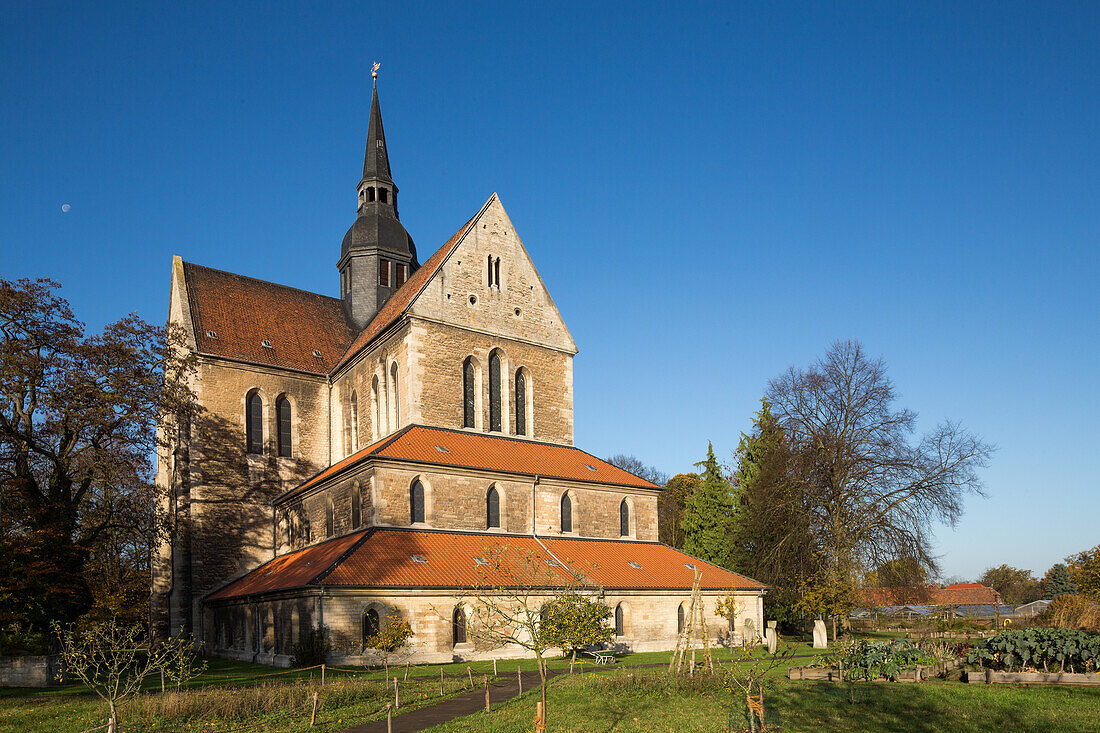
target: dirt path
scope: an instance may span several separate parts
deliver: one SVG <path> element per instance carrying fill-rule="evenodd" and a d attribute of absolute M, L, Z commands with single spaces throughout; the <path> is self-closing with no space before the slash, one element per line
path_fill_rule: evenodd
<path fill-rule="evenodd" d="M 411 733 L 424 730 L 440 724 L 484 710 L 485 698 L 484 687 L 478 686 L 475 690 L 456 696 L 437 704 L 394 716 L 392 722 L 392 733 Z M 518 681 L 514 675 L 502 675 L 498 680 L 490 682 L 490 704 L 495 705 L 507 701 L 518 695 Z M 387 723 L 385 719 L 345 729 L 342 733 L 387 733 Z M 539 676 L 537 672 L 523 672 L 523 691 L 537 690 L 539 683 Z M 548 679 L 563 673 L 568 675 L 568 670 L 548 670 Z"/>

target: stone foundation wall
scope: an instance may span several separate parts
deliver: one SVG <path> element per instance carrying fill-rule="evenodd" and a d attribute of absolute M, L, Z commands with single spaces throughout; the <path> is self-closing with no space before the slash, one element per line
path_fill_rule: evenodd
<path fill-rule="evenodd" d="M 40 656 L 0 657 L 0 687 L 47 687 L 60 684 L 58 673 L 61 667 L 59 656 L 54 655 Z"/>

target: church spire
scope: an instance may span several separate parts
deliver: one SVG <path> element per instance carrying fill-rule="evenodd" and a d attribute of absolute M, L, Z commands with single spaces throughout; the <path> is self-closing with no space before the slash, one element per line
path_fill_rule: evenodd
<path fill-rule="evenodd" d="M 388 154 L 378 98 L 377 85 L 377 69 L 379 65 L 375 63 L 375 68 L 372 72 L 373 84 L 367 142 L 364 160 L 363 175 L 364 182 L 370 179 L 385 181 L 392 184 Z"/>
<path fill-rule="evenodd" d="M 377 90 L 377 65 L 372 70 L 372 96 L 362 179 L 357 185 L 358 203 L 357 217 L 343 238 L 340 259 L 337 266 L 341 274 L 341 295 L 350 320 L 359 328 L 363 328 L 391 295 L 419 265 L 414 244 L 399 220 L 397 205 L 398 188 L 392 179 Z"/>

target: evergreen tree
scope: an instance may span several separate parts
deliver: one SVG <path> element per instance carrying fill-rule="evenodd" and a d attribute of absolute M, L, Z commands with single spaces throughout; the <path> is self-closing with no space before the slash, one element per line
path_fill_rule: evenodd
<path fill-rule="evenodd" d="M 1056 563 L 1047 572 L 1043 580 L 1044 599 L 1051 600 L 1059 595 L 1068 594 L 1075 594 L 1077 591 L 1077 585 L 1071 581 L 1067 566 L 1062 563 Z"/>
<path fill-rule="evenodd" d="M 722 472 L 713 451 L 713 446 L 708 443 L 707 459 L 697 465 L 701 470 L 700 480 L 696 489 L 687 500 L 681 525 L 684 536 L 684 552 L 723 567 L 730 567 L 730 544 L 733 520 L 733 488 Z"/>
<path fill-rule="evenodd" d="M 782 621 L 791 618 L 801 581 L 812 568 L 811 550 L 813 545 L 797 482 L 792 475 L 790 448 L 782 428 L 771 412 L 770 404 L 765 397 L 753 420 L 753 431 L 749 434 L 743 433 L 737 450 L 738 466 L 735 474 L 736 490 L 731 552 L 733 569 L 772 587 L 765 599 L 769 617 Z"/>

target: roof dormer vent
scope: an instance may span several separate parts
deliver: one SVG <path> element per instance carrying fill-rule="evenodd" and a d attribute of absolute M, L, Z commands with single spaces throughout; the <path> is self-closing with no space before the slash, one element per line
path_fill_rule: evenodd
<path fill-rule="evenodd" d="M 318 350 L 314 349 L 311 354 L 316 358 L 322 358 L 322 353 Z"/>
<path fill-rule="evenodd" d="M 207 330 L 206 335 L 208 338 L 215 339 L 217 338 L 217 335 L 215 331 L 211 330 Z"/>
<path fill-rule="evenodd" d="M 261 341 L 261 346 L 264 348 L 273 348 L 273 346 L 270 340 L 265 339 Z"/>

